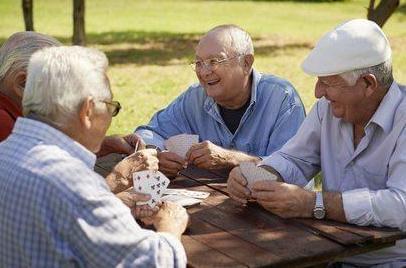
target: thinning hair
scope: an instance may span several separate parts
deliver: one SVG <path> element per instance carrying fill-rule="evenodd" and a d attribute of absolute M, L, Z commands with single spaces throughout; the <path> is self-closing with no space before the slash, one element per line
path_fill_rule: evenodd
<path fill-rule="evenodd" d="M 0 82 L 8 75 L 14 74 L 20 71 L 26 71 L 31 55 L 38 50 L 45 47 L 58 46 L 62 45 L 59 41 L 52 37 L 42 34 L 34 32 L 26 31 L 28 32 L 18 32 L 10 36 L 5 42 L 0 49 Z"/>
<path fill-rule="evenodd" d="M 77 46 L 69 47 L 60 46 L 62 47 L 51 47 L 43 49 L 34 53 L 30 60 L 28 68 L 28 74 L 22 103 L 24 116 L 33 113 L 42 116 L 53 123 L 57 126 L 61 127 L 69 123 L 70 120 L 77 117 L 80 108 L 84 100 L 89 96 L 93 97 L 95 101 L 95 105 L 100 104 L 100 107 L 107 107 L 99 101 L 110 99 L 111 97 L 110 85 L 106 73 L 108 62 L 105 54 L 95 49 L 86 48 Z"/>
<path fill-rule="evenodd" d="M 378 65 L 350 71 L 340 74 L 341 77 L 346 81 L 348 85 L 353 86 L 357 81 L 361 75 L 368 74 L 373 74 L 377 80 L 380 86 L 384 88 L 389 88 L 394 80 L 392 70 L 392 60 L 390 59 Z"/>
<path fill-rule="evenodd" d="M 230 24 L 226 24 L 224 25 L 220 25 L 215 27 L 208 31 L 206 35 L 219 34 L 225 34 L 229 36 L 230 44 L 230 48 L 234 50 L 234 52 L 240 55 L 250 55 L 248 54 L 254 55 L 254 50 L 253 43 L 251 37 L 248 32 L 236 25 Z"/>

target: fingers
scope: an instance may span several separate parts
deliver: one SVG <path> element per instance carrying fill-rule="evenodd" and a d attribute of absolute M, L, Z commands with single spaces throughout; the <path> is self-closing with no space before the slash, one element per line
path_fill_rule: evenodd
<path fill-rule="evenodd" d="M 281 182 L 266 180 L 259 180 L 261 181 L 256 181 L 252 186 L 253 191 L 260 191 L 264 190 L 269 191 L 276 191 L 279 186 L 280 186 Z"/>
<path fill-rule="evenodd" d="M 230 173 L 227 183 L 227 189 L 230 196 L 230 197 L 238 202 L 245 204 L 250 197 L 251 193 L 247 187 L 246 188 L 247 182 L 245 179 L 242 175 L 239 167 L 235 167 Z"/>
<path fill-rule="evenodd" d="M 123 137 L 123 138 L 128 145 L 132 147 L 132 152 L 139 150 L 145 149 L 145 143 L 141 137 L 134 133 L 127 135 Z"/>
<path fill-rule="evenodd" d="M 189 159 L 190 161 L 190 156 L 192 153 L 193 152 L 202 148 L 207 147 L 207 141 L 202 141 L 204 142 L 194 144 L 192 145 L 186 154 L 186 160 L 187 158 L 188 162 L 190 162 Z"/>
<path fill-rule="evenodd" d="M 158 154 L 159 164 L 159 170 L 161 170 L 164 174 L 168 176 L 173 177 L 177 175 L 179 171 L 183 169 L 184 163 L 183 159 L 174 153 L 168 152 L 162 152 Z"/>

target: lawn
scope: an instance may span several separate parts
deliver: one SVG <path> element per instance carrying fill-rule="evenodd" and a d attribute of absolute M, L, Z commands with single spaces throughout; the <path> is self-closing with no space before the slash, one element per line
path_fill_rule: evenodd
<path fill-rule="evenodd" d="M 263 72 L 273 73 L 291 81 L 299 92 L 308 111 L 315 101 L 313 90 L 314 78 L 306 76 L 300 69 L 301 62 L 320 36 L 337 24 L 351 18 L 365 17 L 367 1 L 322 2 L 256 1 L 184 1 L 86 0 L 86 29 L 88 36 L 88 46 L 99 48 L 107 54 L 110 62 L 109 74 L 111 79 L 115 98 L 121 102 L 124 108 L 122 113 L 113 120 L 109 133 L 127 133 L 133 130 L 137 125 L 146 123 L 154 112 L 164 107 L 190 84 L 196 81 L 195 75 L 188 64 L 194 55 L 194 48 L 200 36 L 209 29 L 218 24 L 231 23 L 237 24 L 249 31 L 253 37 L 256 53 L 255 68 Z M 34 18 L 36 30 L 56 37 L 69 45 L 72 29 L 71 14 L 72 0 L 34 0 Z M 402 6 L 390 19 L 384 28 L 392 44 L 394 59 L 395 79 L 406 85 L 406 5 L 402 2 Z M 13 32 L 23 30 L 23 22 L 19 0 L 0 0 L 0 44 Z"/>

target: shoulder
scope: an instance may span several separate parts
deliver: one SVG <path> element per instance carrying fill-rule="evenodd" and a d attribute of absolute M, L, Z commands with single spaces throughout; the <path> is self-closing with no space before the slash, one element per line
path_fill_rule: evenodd
<path fill-rule="evenodd" d="M 257 96 L 266 102 L 270 101 L 274 103 L 280 103 L 287 106 L 291 107 L 295 106 L 300 107 L 304 110 L 304 106 L 299 95 L 293 85 L 288 81 L 282 78 L 269 74 L 262 74 L 259 82 L 257 88 Z"/>
<path fill-rule="evenodd" d="M 12 131 L 15 121 L 14 120 L 5 110 L 1 109 L 0 110 L 0 141 L 8 137 Z"/>

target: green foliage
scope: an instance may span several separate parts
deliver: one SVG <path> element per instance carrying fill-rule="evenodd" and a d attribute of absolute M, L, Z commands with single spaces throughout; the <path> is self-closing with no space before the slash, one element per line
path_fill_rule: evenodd
<path fill-rule="evenodd" d="M 109 72 L 115 97 L 123 106 L 123 112 L 113 120 L 109 133 L 128 133 L 140 124 L 147 123 L 153 113 L 164 107 L 190 84 L 197 81 L 188 63 L 194 56 L 194 48 L 201 34 L 218 24 L 231 23 L 237 24 L 249 31 L 254 39 L 256 56 L 254 65 L 259 71 L 277 74 L 291 81 L 298 90 L 308 111 L 315 101 L 313 89 L 315 79 L 304 74 L 300 68 L 300 64 L 320 36 L 342 21 L 359 17 L 366 17 L 366 8 L 369 1 L 359 0 L 337 2 L 243 1 L 202 1 L 114 0 L 86 0 L 86 26 L 88 45 L 102 50 L 107 54 L 111 66 Z M 34 0 L 34 24 L 36 30 L 56 37 L 65 43 L 70 44 L 72 32 L 72 0 Z M 405 10 L 403 6 L 393 15 L 384 28 L 393 46 L 395 79 L 406 84 L 406 44 Z M 0 0 L 0 44 L 12 33 L 24 29 L 20 0 Z"/>

